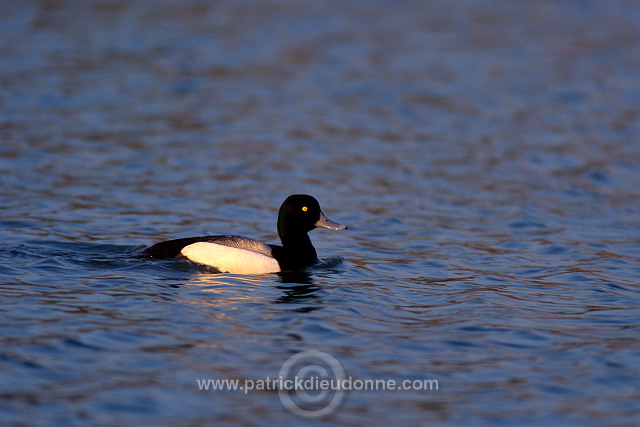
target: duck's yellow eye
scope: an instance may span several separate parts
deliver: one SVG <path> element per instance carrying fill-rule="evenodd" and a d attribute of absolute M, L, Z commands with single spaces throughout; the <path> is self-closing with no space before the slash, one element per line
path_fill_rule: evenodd
<path fill-rule="evenodd" d="M 303 208 L 302 206 L 302 211 L 306 212 L 308 209 L 308 207 L 304 206 Z"/>

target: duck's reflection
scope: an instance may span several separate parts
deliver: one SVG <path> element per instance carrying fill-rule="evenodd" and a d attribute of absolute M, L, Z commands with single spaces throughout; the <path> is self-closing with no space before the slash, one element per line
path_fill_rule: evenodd
<path fill-rule="evenodd" d="M 283 285 L 275 287 L 283 292 L 282 296 L 276 299 L 273 303 L 284 304 L 300 303 L 304 302 L 308 303 L 314 301 L 320 302 L 320 298 L 317 294 L 321 287 L 317 285 L 313 284 L 312 275 L 306 271 L 293 271 L 289 272 L 278 272 L 279 278 Z M 314 310 L 320 307 L 314 306 L 304 311 Z"/>
<path fill-rule="evenodd" d="M 303 284 L 312 284 L 313 280 L 310 272 L 306 270 L 300 270 L 296 271 L 286 271 L 277 273 L 279 279 L 282 283 Z"/>
<path fill-rule="evenodd" d="M 224 308 L 238 307 L 248 303 L 253 304 L 261 302 L 276 304 L 297 304 L 302 306 L 293 308 L 297 312 L 308 312 L 322 308 L 321 298 L 318 292 L 323 288 L 313 283 L 312 273 L 308 271 L 277 272 L 277 276 L 271 275 L 269 280 L 265 280 L 265 275 L 247 276 L 220 274 L 213 274 L 201 273 L 193 276 L 180 287 L 201 286 L 203 291 L 211 296 L 204 300 L 197 298 L 199 304 Z M 280 290 L 280 295 L 274 299 L 274 289 Z M 189 298 L 190 302 L 195 302 L 193 298 Z"/>

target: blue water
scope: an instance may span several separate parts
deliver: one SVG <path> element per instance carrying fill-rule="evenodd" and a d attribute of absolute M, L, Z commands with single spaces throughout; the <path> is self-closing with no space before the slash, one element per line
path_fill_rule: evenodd
<path fill-rule="evenodd" d="M 271 1 L 258 3 L 189 1 L 70 1 L 62 3 L 6 2 L 0 6 L 0 333 L 0 420 L 7 425 L 272 425 L 276 423 L 320 425 L 638 425 L 640 419 L 640 3 L 625 1 L 446 1 L 352 2 Z M 301 273 L 248 276 L 212 273 L 180 260 L 158 261 L 138 257 L 145 247 L 163 239 L 212 234 L 239 234 L 276 244 L 276 210 L 287 195 L 301 192 L 315 195 L 329 218 L 349 226 L 347 231 L 312 230 L 311 237 L 325 265 Z M 322 417 L 307 419 L 284 404 L 278 390 L 200 390 L 198 379 L 237 379 L 243 384 L 277 376 L 290 356 L 316 349 L 336 359 L 347 376 L 359 379 L 437 380 L 438 390 L 349 390 L 336 408 Z"/>

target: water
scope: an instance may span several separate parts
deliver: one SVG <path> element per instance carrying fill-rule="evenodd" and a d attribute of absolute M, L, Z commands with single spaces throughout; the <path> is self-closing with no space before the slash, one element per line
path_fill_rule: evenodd
<path fill-rule="evenodd" d="M 4 424 L 57 425 L 193 425 L 303 423 L 314 425 L 635 425 L 640 423 L 640 144 L 640 47 L 640 4 L 630 1 L 562 1 L 529 2 L 487 1 L 314 2 L 70 1 L 63 4 L 7 1 L 0 6 L 0 168 L 1 172 L 0 327 L 0 418 Z M 218 233 L 240 234 L 274 243 L 277 208 L 287 195 L 301 192 L 315 195 L 330 218 L 351 227 L 346 231 L 317 230 L 310 233 L 320 257 L 332 260 L 329 266 L 294 275 L 215 275 L 181 261 L 154 261 L 137 257 L 144 247 L 164 239 Z M 198 379 L 236 379 L 244 384 L 278 376 L 287 358 L 314 349 L 333 357 L 352 379 L 437 380 L 438 390 L 349 390 L 338 406 L 322 418 L 306 419 L 282 402 L 278 390 L 200 391 Z"/>

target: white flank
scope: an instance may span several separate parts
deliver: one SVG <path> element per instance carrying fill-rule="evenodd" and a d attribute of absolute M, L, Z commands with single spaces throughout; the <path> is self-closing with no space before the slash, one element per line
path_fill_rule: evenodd
<path fill-rule="evenodd" d="M 227 273 L 250 274 L 260 274 L 280 271 L 280 267 L 276 259 L 256 252 L 207 242 L 198 242 L 187 246 L 182 249 L 181 254 L 191 261 L 202 264 L 214 267 L 223 272 Z"/>

